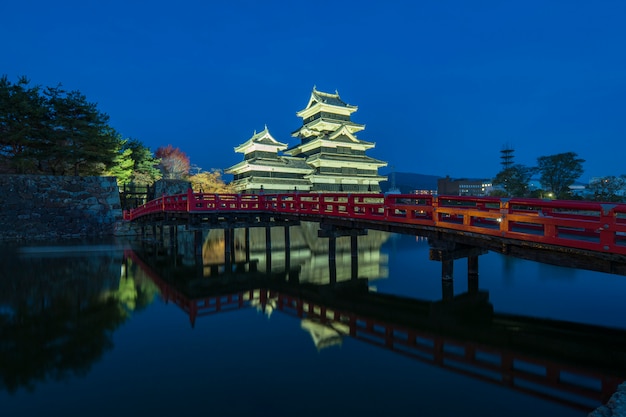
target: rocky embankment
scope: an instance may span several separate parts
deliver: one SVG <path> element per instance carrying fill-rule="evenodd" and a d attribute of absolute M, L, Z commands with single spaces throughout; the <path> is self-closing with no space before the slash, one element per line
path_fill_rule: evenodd
<path fill-rule="evenodd" d="M 600 407 L 589 414 L 589 417 L 626 417 L 626 382 L 620 385 L 617 390 L 612 396 L 606 405 Z"/>
<path fill-rule="evenodd" d="M 50 240 L 70 238 L 79 238 L 114 235 L 122 217 L 118 185 L 114 177 L 89 177 L 22 175 L 0 175 L 0 240 Z"/>

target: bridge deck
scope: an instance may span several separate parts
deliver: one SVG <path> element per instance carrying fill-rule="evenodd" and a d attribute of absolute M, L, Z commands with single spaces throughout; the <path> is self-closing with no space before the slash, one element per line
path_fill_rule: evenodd
<path fill-rule="evenodd" d="M 484 197 L 442 196 L 408 194 L 402 195 L 362 194 L 300 193 L 263 195 L 215 194 L 193 193 L 190 189 L 188 193 L 157 198 L 135 209 L 124 212 L 124 219 L 133 222 L 168 221 L 181 222 L 207 221 L 217 216 L 244 214 L 299 219 L 325 222 L 342 220 L 342 224 L 366 227 L 374 225 L 401 233 L 411 233 L 415 230 L 445 232 L 453 232 L 526 243 L 533 243 L 535 247 L 549 246 L 571 248 L 602 254 L 626 257 L 626 204 L 613 204 L 596 202 Z"/>

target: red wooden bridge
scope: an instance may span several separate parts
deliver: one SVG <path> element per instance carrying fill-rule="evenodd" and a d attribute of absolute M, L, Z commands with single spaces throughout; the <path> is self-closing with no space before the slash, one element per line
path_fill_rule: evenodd
<path fill-rule="evenodd" d="M 440 196 L 409 194 L 385 195 L 381 194 L 303 193 L 254 195 L 194 193 L 190 190 L 184 194 L 160 197 L 137 208 L 124 212 L 124 219 L 133 222 L 152 222 L 167 219 L 203 219 L 212 215 L 239 214 L 260 214 L 314 221 L 325 221 L 342 220 L 345 227 L 366 227 L 408 233 L 416 230 L 452 233 L 498 239 L 539 248 L 552 247 L 568 248 L 621 258 L 626 255 L 626 204 L 604 203 L 599 202 L 486 197 Z"/>

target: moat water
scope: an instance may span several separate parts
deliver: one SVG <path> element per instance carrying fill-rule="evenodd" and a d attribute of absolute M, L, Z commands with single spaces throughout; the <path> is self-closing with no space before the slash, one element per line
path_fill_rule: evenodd
<path fill-rule="evenodd" d="M 442 281 L 442 262 L 431 260 L 429 241 L 418 237 L 371 232 L 358 240 L 358 251 L 350 251 L 350 238 L 338 238 L 335 260 L 329 260 L 327 239 L 317 238 L 314 227 L 291 227 L 290 250 L 285 251 L 283 228 L 271 229 L 271 249 L 267 249 L 264 229 L 252 231 L 247 241 L 240 230 L 234 234 L 234 264 L 225 265 L 229 253 L 219 229 L 203 237 L 202 261 L 180 248 L 174 252 L 129 242 L 4 244 L 0 269 L 0 416 L 167 416 L 192 415 L 235 416 L 585 416 L 608 398 L 606 390 L 625 380 L 623 342 L 626 338 L 626 277 L 528 261 L 492 253 L 480 254 L 478 278 L 468 272 L 467 259 L 455 259 L 452 281 Z"/>

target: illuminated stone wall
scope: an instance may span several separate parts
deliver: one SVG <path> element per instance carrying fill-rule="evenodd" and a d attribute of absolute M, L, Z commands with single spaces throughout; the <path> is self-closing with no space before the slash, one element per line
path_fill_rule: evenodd
<path fill-rule="evenodd" d="M 37 175 L 0 175 L 0 240 L 67 239 L 113 235 L 122 217 L 118 186 L 114 177 L 41 176 Z"/>

